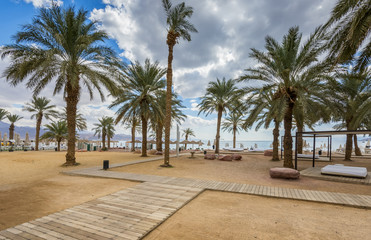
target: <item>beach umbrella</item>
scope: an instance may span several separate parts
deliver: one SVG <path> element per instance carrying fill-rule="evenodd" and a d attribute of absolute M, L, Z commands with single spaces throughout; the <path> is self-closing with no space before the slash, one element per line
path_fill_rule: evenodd
<path fill-rule="evenodd" d="M 258 147 L 258 146 L 255 142 L 254 147 L 256 150 Z"/>
<path fill-rule="evenodd" d="M 367 143 L 366 142 L 366 147 L 369 147 L 367 148 L 371 147 L 371 144 L 369 139 Z"/>
<path fill-rule="evenodd" d="M 240 148 L 244 148 L 244 146 L 241 142 L 240 144 Z"/>
<path fill-rule="evenodd" d="M 20 135 L 19 134 L 15 134 L 15 143 L 16 145 L 20 145 Z"/>
<path fill-rule="evenodd" d="M 320 146 L 321 150 L 323 147 L 322 143 Z"/>
<path fill-rule="evenodd" d="M 303 146 L 306 147 L 307 143 L 305 139 L 303 142 Z"/>
<path fill-rule="evenodd" d="M 8 141 L 7 133 L 4 133 L 3 139 L 4 143 Z"/>
<path fill-rule="evenodd" d="M 199 146 L 202 146 L 203 144 L 204 143 L 200 140 L 198 143 Z"/>
<path fill-rule="evenodd" d="M 209 139 L 207 145 L 207 146 L 211 146 L 211 143 Z"/>
<path fill-rule="evenodd" d="M 214 139 L 213 145 L 216 145 L 216 140 Z"/>
<path fill-rule="evenodd" d="M 225 143 L 225 147 L 229 147 L 229 143 Z"/>
<path fill-rule="evenodd" d="M 341 150 L 342 149 L 342 145 L 340 143 L 339 149 Z"/>

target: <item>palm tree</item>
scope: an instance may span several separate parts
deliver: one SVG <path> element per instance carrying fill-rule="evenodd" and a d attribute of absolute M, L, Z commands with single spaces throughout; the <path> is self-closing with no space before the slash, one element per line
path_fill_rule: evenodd
<path fill-rule="evenodd" d="M 135 144 L 134 146 L 135 140 L 136 132 L 140 133 L 141 132 L 141 128 L 139 116 L 135 115 L 135 112 L 127 112 L 127 114 L 124 114 L 121 119 L 122 120 L 116 121 L 118 120 L 116 117 L 115 124 L 118 124 L 119 121 L 123 122 L 121 123 L 127 126 L 125 127 L 131 129 L 131 144 L 132 142 L 131 148 L 131 152 L 134 152 L 135 150 Z M 132 114 L 134 115 L 131 115 Z"/>
<path fill-rule="evenodd" d="M 193 136 L 195 137 L 194 131 L 190 128 L 187 128 L 183 130 L 183 136 L 185 136 L 185 140 L 187 141 L 189 136 Z M 185 144 L 185 149 L 187 149 L 187 144 Z"/>
<path fill-rule="evenodd" d="M 341 121 L 343 127 L 344 125 L 347 130 L 356 130 L 361 127 L 367 117 L 371 115 L 371 79 L 370 70 L 363 72 L 356 71 L 346 72 L 341 72 L 337 73 L 337 79 L 330 82 L 331 94 L 329 89 L 329 96 L 328 103 L 333 111 L 333 121 Z M 351 160 L 352 146 L 352 135 L 348 133 L 346 141 L 345 160 Z"/>
<path fill-rule="evenodd" d="M 279 161 L 279 130 L 281 123 L 283 119 L 284 113 L 286 107 L 285 104 L 286 104 L 285 99 L 281 97 L 277 99 L 277 95 L 270 91 L 260 91 L 260 89 L 248 88 L 244 90 L 250 95 L 246 102 L 248 104 L 249 104 L 251 109 L 248 116 L 243 124 L 243 129 L 251 128 L 255 122 L 257 124 L 254 130 L 258 131 L 262 125 L 267 129 L 271 125 L 272 121 L 274 123 L 273 136 L 273 152 L 272 161 Z"/>
<path fill-rule="evenodd" d="M 238 134 L 242 129 L 243 119 L 243 113 L 238 111 L 231 111 L 225 119 L 222 124 L 222 130 L 229 132 L 229 133 L 232 132 L 233 136 L 233 148 L 236 148 L 236 134 Z"/>
<path fill-rule="evenodd" d="M 114 122 L 114 118 L 112 117 L 108 117 L 107 119 L 107 123 L 106 127 L 107 131 L 107 139 L 108 149 L 110 149 L 111 141 L 111 140 L 113 137 L 115 133 Z"/>
<path fill-rule="evenodd" d="M 34 97 L 51 82 L 55 80 L 54 94 L 62 92 L 66 102 L 68 134 L 68 146 L 65 165 L 75 165 L 76 117 L 77 105 L 84 87 L 93 99 L 93 89 L 98 91 L 102 100 L 105 98 L 102 86 L 112 93 L 116 90 L 115 80 L 119 73 L 120 62 L 111 48 L 101 45 L 108 37 L 105 32 L 96 28 L 96 23 L 88 20 L 88 12 L 82 9 L 77 11 L 72 7 L 63 9 L 55 5 L 51 8 L 41 8 L 31 24 L 24 25 L 21 31 L 15 35 L 16 44 L 7 45 L 2 48 L 2 57 L 10 56 L 12 64 L 5 70 L 4 74 L 9 82 L 15 86 L 27 79 L 27 87 L 33 90 Z"/>
<path fill-rule="evenodd" d="M 1 121 L 6 118 L 9 113 L 9 112 L 4 109 L 0 108 L 0 121 Z"/>
<path fill-rule="evenodd" d="M 23 117 L 20 116 L 15 114 L 8 114 L 7 117 L 9 122 L 11 123 L 9 129 L 9 139 L 14 139 L 14 127 L 15 129 L 14 123 L 22 119 Z"/>
<path fill-rule="evenodd" d="M 151 126 L 156 136 L 156 149 L 157 151 L 162 153 L 163 149 L 162 150 L 162 145 L 163 143 L 162 138 L 164 130 L 164 126 L 165 120 L 164 116 L 166 109 L 166 91 L 159 91 L 157 94 L 157 103 L 160 108 L 162 112 L 162 114 L 155 114 L 151 120 Z M 171 111 L 172 111 L 171 116 L 172 122 L 174 121 L 178 123 L 182 122 L 186 118 L 186 114 L 185 116 L 180 109 L 186 107 L 182 105 L 182 100 L 178 99 L 178 95 L 175 93 L 173 93 L 173 97 Z"/>
<path fill-rule="evenodd" d="M 253 48 L 250 57 L 258 61 L 260 65 L 258 67 L 246 69 L 247 73 L 239 79 L 244 80 L 258 80 L 264 83 L 261 89 L 272 90 L 278 98 L 284 97 L 286 100 L 286 107 L 284 119 L 284 127 L 285 131 L 284 142 L 284 167 L 288 167 L 293 168 L 292 157 L 292 138 L 291 134 L 293 117 L 293 110 L 298 99 L 303 94 L 308 94 L 312 96 L 322 96 L 321 91 L 324 87 L 323 81 L 327 78 L 330 68 L 328 64 L 323 62 L 318 62 L 318 57 L 325 50 L 323 42 L 325 38 L 323 33 L 319 27 L 301 47 L 301 35 L 297 26 L 289 29 L 288 34 L 284 36 L 281 44 L 268 35 L 265 40 L 267 52 L 263 52 Z"/>
<path fill-rule="evenodd" d="M 36 126 L 35 147 L 35 151 L 38 151 L 40 130 L 42 122 L 43 117 L 48 120 L 52 117 L 56 117 L 58 113 L 54 108 L 57 106 L 48 104 L 52 101 L 44 97 L 35 97 L 35 95 L 32 99 L 31 103 L 26 103 L 24 107 L 23 106 L 23 111 L 27 111 L 35 114 L 31 115 L 31 119 L 36 118 Z"/>
<path fill-rule="evenodd" d="M 87 122 L 86 118 L 83 117 L 82 112 L 81 114 L 77 108 L 76 115 L 76 128 L 78 131 L 82 131 L 87 130 Z M 63 109 L 63 112 L 59 114 L 59 118 L 62 120 L 67 122 L 67 110 L 65 106 Z"/>
<path fill-rule="evenodd" d="M 142 128 L 142 157 L 147 157 L 147 140 L 148 122 L 150 118 L 157 114 L 163 114 L 159 106 L 156 101 L 157 92 L 165 87 L 165 81 L 160 79 L 166 74 L 166 69 L 159 67 L 159 62 L 151 63 L 149 59 L 145 59 L 144 67 L 137 61 L 126 68 L 125 71 L 126 76 L 122 81 L 122 91 L 116 95 L 116 100 L 109 106 L 110 108 L 121 105 L 117 112 L 116 122 L 122 121 L 121 120 L 125 114 L 134 116 L 134 113 L 140 116 Z"/>
<path fill-rule="evenodd" d="M 62 141 L 68 138 L 68 132 L 67 123 L 64 121 L 59 121 L 57 122 L 52 122 L 49 124 L 45 125 L 46 129 L 45 130 L 46 132 L 42 135 L 40 139 L 42 140 L 46 139 L 53 140 L 57 141 L 57 151 L 60 151 L 60 145 Z"/>
<path fill-rule="evenodd" d="M 110 123 L 110 118 L 105 116 L 100 119 L 98 119 L 99 123 L 95 123 L 94 126 L 97 126 L 91 130 L 95 131 L 94 136 L 97 135 L 98 135 L 98 138 L 102 137 L 102 149 L 103 151 L 107 150 L 105 143 L 106 143 L 106 138 L 108 131 L 108 126 Z"/>
<path fill-rule="evenodd" d="M 231 79 L 227 80 L 224 78 L 221 80 L 218 79 L 214 82 L 209 82 L 205 95 L 201 98 L 201 102 L 198 105 L 199 109 L 200 109 L 198 114 L 202 113 L 206 113 L 206 116 L 216 111 L 218 115 L 217 120 L 216 142 L 215 153 L 219 153 L 219 148 L 220 132 L 221 122 L 223 111 L 225 114 L 227 110 L 231 111 L 237 107 L 235 106 L 239 106 L 237 102 L 239 95 L 238 89 L 236 85 L 236 81 Z"/>
<path fill-rule="evenodd" d="M 371 16 L 370 0 L 339 0 L 333 10 L 330 18 L 324 27 L 328 29 L 331 37 L 328 43 L 330 50 L 330 58 L 333 59 L 333 64 L 350 62 L 358 51 L 359 55 L 357 58 L 356 70 L 364 70 L 370 65 L 371 41 L 369 36 L 371 31 L 371 25 L 370 14 Z"/>
<path fill-rule="evenodd" d="M 170 138 L 171 120 L 172 92 L 172 69 L 173 53 L 173 49 L 179 38 L 189 41 L 191 41 L 191 32 L 197 32 L 197 30 L 188 20 L 193 14 L 193 8 L 189 6 L 186 6 L 184 2 L 181 3 L 173 7 L 169 0 L 162 0 L 163 6 L 166 13 L 168 29 L 167 30 L 167 40 L 166 42 L 168 46 L 168 65 L 166 78 L 167 82 L 166 92 L 167 90 L 166 99 L 165 124 L 165 149 L 164 162 L 163 167 L 170 167 L 170 160 L 169 156 L 170 150 Z"/>

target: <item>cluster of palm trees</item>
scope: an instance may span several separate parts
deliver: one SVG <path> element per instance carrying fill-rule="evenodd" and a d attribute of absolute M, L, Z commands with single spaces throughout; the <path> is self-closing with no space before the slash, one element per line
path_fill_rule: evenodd
<path fill-rule="evenodd" d="M 166 69 L 159 67 L 158 62 L 152 63 L 147 59 L 143 67 L 138 61 L 126 66 L 111 48 L 104 45 L 108 35 L 96 26 L 96 22 L 88 21 L 88 12 L 81 9 L 77 11 L 72 7 L 64 9 L 55 5 L 47 9 L 41 9 L 35 18 L 13 37 L 17 43 L 4 46 L 1 50 L 1 58 L 10 57 L 11 65 L 5 70 L 4 75 L 9 83 L 15 86 L 23 81 L 27 81 L 26 85 L 36 96 L 51 82 L 55 82 L 53 94 L 62 93 L 66 106 L 66 115 L 68 146 L 65 165 L 76 165 L 75 151 L 76 131 L 78 115 L 77 106 L 83 90 L 87 90 L 92 99 L 94 90 L 98 91 L 103 102 L 107 90 L 115 99 L 110 108 L 118 108 L 115 123 L 121 122 L 132 125 L 133 140 L 137 126 L 141 125 L 144 146 L 146 145 L 148 126 L 156 133 L 157 150 L 162 151 L 162 135 L 164 130 L 165 134 L 164 168 L 169 166 L 170 129 L 172 121 L 179 121 L 185 117 L 179 109 L 183 106 L 172 90 L 172 71 L 173 51 L 180 38 L 191 42 L 191 33 L 198 31 L 189 21 L 193 13 L 192 7 L 186 6 L 184 2 L 173 6 L 169 0 L 162 0 L 167 24 L 168 65 Z M 346 120 L 339 109 L 328 104 L 335 102 L 340 106 L 337 100 L 346 98 L 340 89 L 328 86 L 339 85 L 336 76 L 342 77 L 345 71 L 341 71 L 341 66 L 352 61 L 356 62 L 353 74 L 369 78 L 368 70 L 370 51 L 370 41 L 368 37 L 370 30 L 368 0 L 339 1 L 332 13 L 330 20 L 323 26 L 318 28 L 305 43 L 301 43 L 301 35 L 297 27 L 291 28 L 281 43 L 270 37 L 266 37 L 266 52 L 252 48 L 250 56 L 260 63 L 257 68 L 246 68 L 246 73 L 238 79 L 241 82 L 257 81 L 262 83 L 256 87 L 238 88 L 236 80 L 218 80 L 210 83 L 199 105 L 201 113 L 211 114 L 215 110 L 218 114 L 218 119 L 216 139 L 216 152 L 219 152 L 219 142 L 222 114 L 228 112 L 229 116 L 222 127 L 236 133 L 241 120 L 236 120 L 247 114 L 243 124 L 244 128 L 251 127 L 253 122 L 259 122 L 258 127 L 263 125 L 267 127 L 273 121 L 275 125 L 274 136 L 276 151 L 278 147 L 278 131 L 280 124 L 284 121 L 285 135 L 284 141 L 285 157 L 284 166 L 292 167 L 292 142 L 291 131 L 294 123 L 299 132 L 306 126 L 311 127 L 320 121 L 338 120 L 346 122 L 346 128 L 350 130 L 365 127 L 365 120 Z M 109 130 L 103 126 L 108 119 L 103 117 L 95 129 L 97 134 L 110 138 Z M 365 116 L 369 114 L 369 99 L 362 106 L 364 113 L 355 112 L 357 116 Z M 369 93 L 369 84 L 357 93 L 362 95 L 366 100 Z M 325 60 L 320 60 L 327 49 L 331 49 Z M 142 156 L 146 156 L 146 146 L 142 147 Z M 161 80 L 166 72 L 166 82 Z M 273 157 L 278 159 L 278 151 Z M 359 79 L 363 85 L 365 80 Z M 333 94 L 336 89 L 340 90 Z"/>
<path fill-rule="evenodd" d="M 65 107 L 63 112 L 59 112 L 56 109 L 56 105 L 50 104 L 51 100 L 44 97 L 38 97 L 34 96 L 31 101 L 24 104 L 22 111 L 26 111 L 32 113 L 31 119 L 36 119 L 35 151 L 39 151 L 39 144 L 40 140 L 52 140 L 57 142 L 57 150 L 60 151 L 60 145 L 63 140 L 67 139 L 68 135 L 68 131 L 66 117 L 66 111 Z M 1 121 L 7 118 L 10 123 L 9 132 L 9 139 L 14 139 L 14 135 L 15 123 L 23 118 L 22 116 L 15 114 L 10 113 L 4 109 L 0 108 L 0 121 Z M 79 131 L 87 130 L 87 125 L 86 120 L 81 113 L 77 113 L 77 119 L 76 117 L 77 124 L 76 126 Z M 42 125 L 43 118 L 44 119 L 52 121 L 48 124 L 44 125 L 46 132 L 40 137 L 40 132 Z"/>
<path fill-rule="evenodd" d="M 206 93 L 199 105 L 200 113 L 210 114 L 215 110 L 218 114 L 216 141 L 216 152 L 219 152 L 220 128 L 222 113 L 229 111 L 229 115 L 224 124 L 226 130 L 231 130 L 235 133 L 239 126 L 245 129 L 251 128 L 255 122 L 257 129 L 264 125 L 267 129 L 273 121 L 274 125 L 273 160 L 279 160 L 278 153 L 278 138 L 280 125 L 283 121 L 285 131 L 284 140 L 284 167 L 293 167 L 292 158 L 292 139 L 291 132 L 295 126 L 298 132 L 302 132 L 305 126 L 312 128 L 317 123 L 324 123 L 332 121 L 342 122 L 334 128 L 348 130 L 371 129 L 370 121 L 371 113 L 371 88 L 369 62 L 371 42 L 368 36 L 371 28 L 369 18 L 370 9 L 369 1 L 339 1 L 333 10 L 331 19 L 323 26 L 318 27 L 306 42 L 302 43 L 298 27 L 292 27 L 280 43 L 268 35 L 265 40 L 265 51 L 261 51 L 254 48 L 251 49 L 250 57 L 259 63 L 256 68 L 247 68 L 244 74 L 236 80 L 218 80 L 209 83 Z M 350 160 L 352 149 L 352 134 L 347 136 L 345 160 Z M 237 82 L 249 82 L 249 87 L 237 88 Z M 302 138 L 299 134 L 297 141 L 299 147 L 298 152 L 302 153 Z M 362 45 L 366 45 L 363 49 L 359 49 Z"/>

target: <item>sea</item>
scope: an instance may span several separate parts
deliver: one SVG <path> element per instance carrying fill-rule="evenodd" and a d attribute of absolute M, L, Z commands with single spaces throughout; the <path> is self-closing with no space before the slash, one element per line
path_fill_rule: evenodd
<path fill-rule="evenodd" d="M 236 139 L 236 148 L 253 149 L 258 149 L 263 150 L 272 148 L 272 140 L 264 140 L 266 141 L 259 140 L 253 141 L 255 140 L 240 140 Z M 332 139 L 331 149 L 334 151 L 338 149 L 343 148 L 346 142 L 346 136 L 342 136 L 338 135 L 339 136 L 333 136 Z M 204 144 L 200 146 L 197 144 L 187 144 L 187 149 L 192 148 L 192 149 L 196 148 L 205 149 L 213 149 L 213 141 L 210 141 L 210 146 L 208 146 L 209 140 L 201 140 L 201 141 Z M 316 148 L 327 149 L 329 141 L 327 138 L 321 137 L 316 137 Z M 371 137 L 368 137 L 360 135 L 359 134 L 357 143 L 360 148 L 364 149 L 371 139 Z M 220 148 L 233 148 L 233 140 L 220 140 Z M 304 138 L 306 145 L 304 148 L 306 148 L 310 150 L 313 149 L 313 138 Z M 118 147 L 125 147 L 125 141 L 118 141 Z M 170 144 L 170 149 L 175 149 L 177 144 Z M 141 143 L 136 143 L 136 147 L 141 147 Z M 190 139 L 196 141 L 200 141 L 200 140 L 196 139 Z M 292 145 L 295 146 L 295 138 Z M 180 147 L 184 146 L 184 144 L 180 144 Z M 281 135 L 279 141 L 281 144 Z"/>

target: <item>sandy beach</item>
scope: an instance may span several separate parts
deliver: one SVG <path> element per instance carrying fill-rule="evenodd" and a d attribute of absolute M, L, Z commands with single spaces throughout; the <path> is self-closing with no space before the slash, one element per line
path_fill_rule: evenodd
<path fill-rule="evenodd" d="M 371 229 L 367 227 L 371 220 L 371 210 L 326 204 L 246 195 L 212 191 L 206 191 L 190 202 L 148 235 L 144 239 L 270 239 L 275 238 L 290 239 L 355 239 L 371 234 Z M 85 152 L 77 153 L 77 160 L 81 165 L 74 167 L 61 167 L 64 161 L 65 152 L 0 152 L 0 160 L 3 166 L 0 170 L 0 230 L 56 212 L 137 184 L 139 183 L 119 180 L 68 176 L 60 173 L 61 171 L 102 165 L 102 160 L 109 159 L 111 164 L 142 159 L 138 154 L 123 152 Z M 268 173 L 269 167 L 282 166 L 282 162 L 273 162 L 261 154 L 244 155 L 241 162 L 206 161 L 201 154 L 192 159 L 188 155 L 177 158 L 172 158 L 171 163 L 175 167 L 166 169 L 158 167 L 163 161 L 157 161 L 132 165 L 110 170 L 156 175 L 218 180 L 222 181 L 318 190 L 371 195 L 371 187 L 366 185 L 332 182 L 302 177 L 297 181 L 271 179 Z M 361 165 L 371 169 L 370 159 L 362 158 L 349 163 L 353 165 Z M 302 170 L 311 165 L 311 161 L 300 161 L 299 166 Z M 317 163 L 320 166 L 328 163 Z"/>

